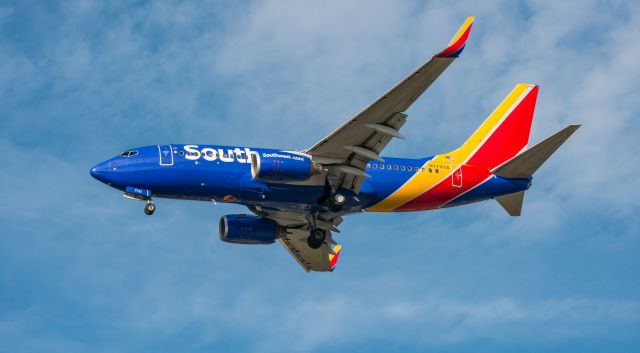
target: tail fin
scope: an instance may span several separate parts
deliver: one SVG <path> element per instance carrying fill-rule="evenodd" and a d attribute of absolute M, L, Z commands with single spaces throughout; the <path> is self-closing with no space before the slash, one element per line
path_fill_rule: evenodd
<path fill-rule="evenodd" d="M 520 154 L 516 157 L 492 171 L 494 174 L 508 178 L 527 178 L 533 175 L 536 170 L 577 130 L 581 125 L 570 125 L 563 129 L 531 148 Z"/>
<path fill-rule="evenodd" d="M 538 91 L 538 85 L 518 84 L 463 145 L 451 154 L 461 157 L 470 165 L 482 166 L 493 169 L 511 159 L 527 147 Z"/>

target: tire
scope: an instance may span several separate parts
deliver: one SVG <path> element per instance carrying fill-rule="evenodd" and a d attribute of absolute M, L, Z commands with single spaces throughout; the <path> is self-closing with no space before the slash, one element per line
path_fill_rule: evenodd
<path fill-rule="evenodd" d="M 146 215 L 152 215 L 154 213 L 155 209 L 155 205 L 152 203 L 147 203 L 145 206 L 144 211 Z"/>
<path fill-rule="evenodd" d="M 343 196 L 345 195 L 339 193 L 335 193 L 332 197 L 332 200 L 335 205 L 343 205 L 346 201 L 346 196 Z"/>
<path fill-rule="evenodd" d="M 334 193 L 329 199 L 329 207 L 330 211 L 336 213 L 341 211 L 346 201 L 346 196 L 343 196 L 345 195 L 338 193 Z"/>
<path fill-rule="evenodd" d="M 326 239 L 326 231 L 322 229 L 318 228 L 316 228 L 311 230 L 309 235 L 307 239 L 307 243 L 309 247 L 313 249 L 317 249 L 320 248 Z"/>

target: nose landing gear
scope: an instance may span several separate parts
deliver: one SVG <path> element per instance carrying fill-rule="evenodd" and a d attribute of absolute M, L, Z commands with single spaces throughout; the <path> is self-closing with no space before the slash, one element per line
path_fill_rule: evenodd
<path fill-rule="evenodd" d="M 144 209 L 145 214 L 150 216 L 151 215 L 155 212 L 155 204 L 149 200 L 145 206 Z"/>

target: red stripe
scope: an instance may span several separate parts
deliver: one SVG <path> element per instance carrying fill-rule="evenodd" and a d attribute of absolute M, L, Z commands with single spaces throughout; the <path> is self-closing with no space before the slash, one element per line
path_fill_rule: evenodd
<path fill-rule="evenodd" d="M 528 144 L 529 136 L 539 87 L 535 86 L 493 133 L 490 138 L 486 141 L 467 163 L 471 165 L 485 166 L 492 169 L 512 158 L 524 148 Z"/>
<path fill-rule="evenodd" d="M 539 87 L 535 86 L 509 114 L 479 149 L 473 155 L 462 168 L 462 188 L 452 186 L 452 176 L 447 177 L 431 189 L 412 200 L 397 208 L 396 211 L 413 211 L 438 208 L 482 182 L 491 175 L 491 170 L 513 157 L 527 145 Z"/>
<path fill-rule="evenodd" d="M 466 165 L 462 165 L 462 187 L 454 187 L 452 181 L 452 176 L 447 177 L 431 189 L 405 204 L 394 210 L 399 212 L 410 211 L 414 211 L 438 208 L 484 181 L 491 173 L 488 168 Z"/>
<path fill-rule="evenodd" d="M 463 35 L 454 43 L 439 53 L 434 56 L 439 57 L 446 57 L 454 53 L 460 49 L 466 42 L 470 33 L 470 32 L 472 25 L 470 25 L 465 31 Z"/>
<path fill-rule="evenodd" d="M 334 268 L 336 265 L 338 260 L 339 254 L 340 256 L 340 251 L 338 251 L 331 260 L 330 263 L 331 268 Z"/>

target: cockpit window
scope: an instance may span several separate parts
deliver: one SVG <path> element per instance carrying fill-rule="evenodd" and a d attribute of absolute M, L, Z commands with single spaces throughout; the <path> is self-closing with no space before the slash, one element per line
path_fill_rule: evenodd
<path fill-rule="evenodd" d="M 138 154 L 138 151 L 136 150 L 132 150 L 134 151 L 126 151 L 120 154 L 121 157 L 130 157 L 134 156 Z"/>

